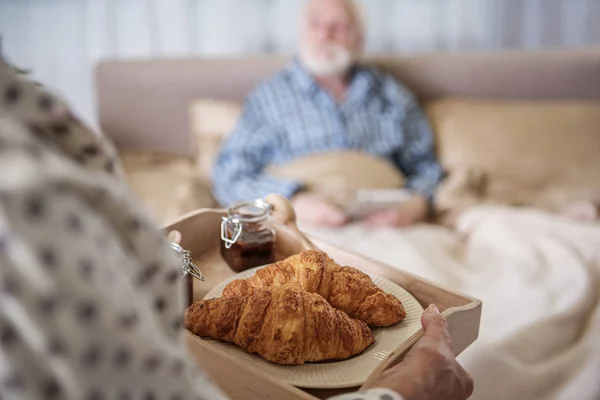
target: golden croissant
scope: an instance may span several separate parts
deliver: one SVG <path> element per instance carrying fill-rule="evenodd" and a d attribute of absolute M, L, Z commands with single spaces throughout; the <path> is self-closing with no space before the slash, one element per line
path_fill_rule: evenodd
<path fill-rule="evenodd" d="M 374 342 L 373 334 L 364 322 L 352 319 L 344 313 L 333 308 L 318 294 L 308 293 L 295 283 L 272 288 L 257 289 L 251 296 L 226 298 L 218 298 L 197 302 L 187 309 L 185 315 L 185 326 L 192 333 L 234 343 L 249 352 L 258 354 L 268 361 L 285 365 L 292 365 L 329 360 L 343 360 L 362 352 Z"/>
<path fill-rule="evenodd" d="M 406 315 L 404 308 L 400 300 L 393 296 L 384 292 L 374 284 L 368 275 L 354 268 L 348 267 L 342 267 L 337 264 L 323 252 L 310 250 L 298 254 L 259 270 L 251 277 L 247 279 L 234 281 L 225 287 L 222 297 L 244 297 L 250 295 L 257 289 L 268 287 L 275 287 L 291 282 L 298 282 L 307 292 L 319 294 L 335 308 L 346 313 L 351 317 L 363 321 L 372 326 L 389 326 L 402 320 Z"/>

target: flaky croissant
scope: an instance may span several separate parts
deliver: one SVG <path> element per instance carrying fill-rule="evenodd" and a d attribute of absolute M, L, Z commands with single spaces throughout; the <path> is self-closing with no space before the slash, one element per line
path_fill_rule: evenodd
<path fill-rule="evenodd" d="M 363 321 L 372 326 L 389 326 L 402 320 L 406 315 L 404 308 L 400 300 L 393 296 L 384 292 L 374 284 L 368 275 L 352 267 L 342 267 L 337 264 L 323 252 L 314 250 L 309 250 L 293 256 L 257 271 L 255 275 L 247 279 L 234 281 L 225 287 L 222 297 L 242 297 L 250 295 L 257 289 L 268 287 L 275 287 L 292 282 L 297 282 L 308 292 L 319 294 L 335 308 L 346 313 L 351 317 Z"/>
<path fill-rule="evenodd" d="M 344 313 L 333 308 L 318 294 L 308 293 L 295 282 L 275 288 L 256 289 L 252 295 L 242 297 L 218 298 L 197 302 L 187 309 L 185 315 L 185 325 L 188 330 L 197 335 L 235 343 L 250 353 L 257 353 L 268 361 L 284 365 L 292 365 L 329 360 L 342 360 L 362 352 L 374 342 L 373 334 L 364 322 L 352 319 Z"/>

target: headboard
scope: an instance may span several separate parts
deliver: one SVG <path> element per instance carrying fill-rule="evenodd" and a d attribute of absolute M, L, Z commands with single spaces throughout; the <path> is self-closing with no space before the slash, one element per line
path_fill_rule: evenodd
<path fill-rule="evenodd" d="M 192 154 L 192 141 L 189 128 L 188 104 L 199 97 L 242 101 L 253 87 L 285 65 L 290 58 L 261 56 L 223 59 L 205 58 L 155 59 L 128 61 L 104 60 L 97 65 L 95 77 L 99 120 L 102 129 L 120 148 L 154 150 L 178 154 Z M 558 50 L 539 52 L 512 52 L 461 54 L 432 54 L 407 57 L 395 56 L 371 57 L 364 61 L 391 73 L 406 84 L 424 101 L 443 96 L 453 96 L 499 98 L 589 99 L 600 100 L 600 47 L 572 50 Z"/>

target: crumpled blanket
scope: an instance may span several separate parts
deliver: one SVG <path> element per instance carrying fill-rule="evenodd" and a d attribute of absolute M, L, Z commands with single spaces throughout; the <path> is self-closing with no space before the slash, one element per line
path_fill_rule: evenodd
<path fill-rule="evenodd" d="M 429 279 L 449 288 L 466 293 L 483 301 L 483 313 L 479 339 L 458 358 L 475 379 L 474 399 L 497 400 L 511 399 L 600 400 L 600 224 L 579 222 L 569 218 L 536 210 L 496 206 L 477 206 L 469 209 L 458 218 L 455 230 L 427 225 L 400 230 L 390 229 L 371 231 L 359 224 L 336 230 L 301 227 L 306 231 L 379 260 Z"/>

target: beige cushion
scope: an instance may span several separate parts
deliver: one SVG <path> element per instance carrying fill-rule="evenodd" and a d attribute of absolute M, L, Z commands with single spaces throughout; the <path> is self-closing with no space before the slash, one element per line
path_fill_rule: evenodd
<path fill-rule="evenodd" d="M 136 152 L 128 151 L 121 154 L 124 169 L 127 181 L 134 191 L 146 205 L 157 220 L 162 223 L 170 222 L 184 214 L 199 208 L 215 207 L 216 203 L 211 194 L 210 189 L 194 178 L 194 167 L 193 160 L 189 157 L 176 156 L 146 152 Z"/>
<path fill-rule="evenodd" d="M 196 149 L 195 154 L 195 168 L 197 176 L 206 182 L 210 182 L 210 172 L 219 148 L 222 142 L 233 130 L 237 121 L 241 115 L 243 107 L 241 103 L 208 99 L 199 99 L 190 104 L 189 109 L 191 129 Z"/>
<path fill-rule="evenodd" d="M 437 205 L 441 211 L 450 211 L 475 202 L 497 202 L 518 205 L 530 205 L 552 210 L 557 210 L 572 202 L 579 200 L 600 201 L 600 102 L 474 100 L 450 98 L 432 102 L 428 105 L 427 110 L 436 134 L 439 159 L 450 175 L 438 192 Z"/>
<path fill-rule="evenodd" d="M 402 175 L 395 166 L 386 160 L 363 153 L 352 151 L 341 151 L 316 154 L 298 159 L 284 165 L 271 166 L 266 170 L 271 175 L 280 178 L 292 180 L 303 183 L 308 190 L 321 194 L 342 207 L 346 206 L 358 189 L 386 189 L 399 188 L 403 186 L 404 180 Z"/>

